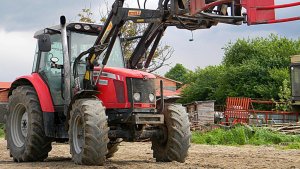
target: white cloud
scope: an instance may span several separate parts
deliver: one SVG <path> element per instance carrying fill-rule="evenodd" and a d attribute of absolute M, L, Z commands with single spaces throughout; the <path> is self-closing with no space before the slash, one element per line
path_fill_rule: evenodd
<path fill-rule="evenodd" d="M 23 75 L 30 74 L 33 63 L 34 54 L 35 50 L 35 44 L 36 42 L 33 37 L 33 32 L 7 32 L 3 30 L 5 29 L 0 28 L 0 60 L 1 64 L 0 69 L 0 81 L 12 81 L 17 77 Z"/>

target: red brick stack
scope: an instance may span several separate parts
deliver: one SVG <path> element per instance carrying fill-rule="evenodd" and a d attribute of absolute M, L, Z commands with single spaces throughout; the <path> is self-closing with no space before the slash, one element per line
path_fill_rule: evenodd
<path fill-rule="evenodd" d="M 9 82 L 0 82 L 0 102 L 8 102 L 8 91 L 11 85 L 11 83 Z"/>

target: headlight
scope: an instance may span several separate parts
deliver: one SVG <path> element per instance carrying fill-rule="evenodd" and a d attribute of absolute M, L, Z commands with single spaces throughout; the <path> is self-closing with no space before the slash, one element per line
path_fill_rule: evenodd
<path fill-rule="evenodd" d="M 79 24 L 77 24 L 73 27 L 76 27 L 74 28 L 78 30 L 81 29 L 81 25 Z"/>
<path fill-rule="evenodd" d="M 133 97 L 135 101 L 140 101 L 141 99 L 141 94 L 139 93 L 135 93 L 134 92 Z"/>
<path fill-rule="evenodd" d="M 155 97 L 154 94 L 150 93 L 152 94 L 149 94 L 149 100 L 150 102 L 154 102 L 155 101 Z"/>
<path fill-rule="evenodd" d="M 84 28 L 86 30 L 90 30 L 90 26 L 89 25 L 85 25 Z"/>

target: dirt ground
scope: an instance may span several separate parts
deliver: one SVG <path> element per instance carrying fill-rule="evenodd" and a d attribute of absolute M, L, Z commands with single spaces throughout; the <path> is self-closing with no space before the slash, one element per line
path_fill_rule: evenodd
<path fill-rule="evenodd" d="M 6 142 L 4 139 L 0 139 L 0 168 L 2 169 L 9 168 L 7 169 L 30 168 L 78 168 L 107 168 L 111 169 L 124 168 L 132 169 L 139 168 L 187 168 L 191 169 L 198 168 L 253 168 L 257 169 L 260 168 L 286 168 L 291 169 L 300 168 L 300 150 L 280 150 L 273 147 L 259 146 L 261 147 L 251 146 L 234 147 L 228 146 L 220 146 L 198 145 L 192 144 L 192 145 L 189 151 L 189 156 L 185 163 L 172 162 L 170 163 L 156 163 L 152 156 L 151 143 L 147 142 L 137 143 L 121 143 L 119 151 L 115 155 L 115 156 L 107 161 L 104 167 L 79 166 L 72 163 L 68 144 L 61 144 L 53 143 L 53 148 L 45 162 L 25 163 L 17 163 L 13 162 L 6 147 Z"/>

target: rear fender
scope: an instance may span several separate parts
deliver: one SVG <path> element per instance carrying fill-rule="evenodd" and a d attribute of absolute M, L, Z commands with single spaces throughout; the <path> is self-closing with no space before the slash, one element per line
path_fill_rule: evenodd
<path fill-rule="evenodd" d="M 11 95 L 13 90 L 17 88 L 18 86 L 27 85 L 33 86 L 38 96 L 38 97 L 42 111 L 45 112 L 50 113 L 55 112 L 51 95 L 49 89 L 47 85 L 40 76 L 40 75 L 36 73 L 32 73 L 31 75 L 26 76 L 22 76 L 18 78 L 12 83 L 8 96 L 10 96 Z"/>

